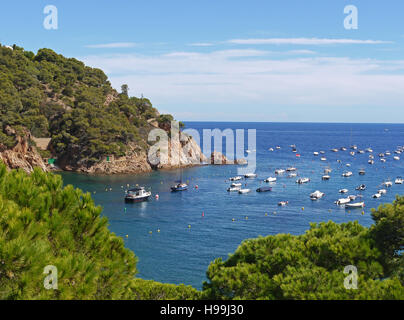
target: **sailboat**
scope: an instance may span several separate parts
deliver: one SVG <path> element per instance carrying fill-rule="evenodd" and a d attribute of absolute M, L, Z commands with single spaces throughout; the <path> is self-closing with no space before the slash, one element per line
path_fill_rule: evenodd
<path fill-rule="evenodd" d="M 188 184 L 184 183 L 182 177 L 183 179 L 182 175 L 183 171 L 182 168 L 180 168 L 180 180 L 176 181 L 176 184 L 170 188 L 172 192 L 184 191 L 188 189 Z M 181 160 L 179 156 L 179 163 L 181 167 L 181 165 Z"/>

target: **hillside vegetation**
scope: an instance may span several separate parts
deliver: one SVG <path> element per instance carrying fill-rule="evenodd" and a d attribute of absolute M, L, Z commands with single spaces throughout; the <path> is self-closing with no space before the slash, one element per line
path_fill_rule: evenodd
<path fill-rule="evenodd" d="M 141 150 L 147 149 L 146 137 L 151 127 L 146 120 L 154 118 L 159 122 L 166 122 L 173 118 L 168 115 L 160 115 L 148 99 L 127 96 L 127 86 L 123 86 L 123 94 L 114 90 L 103 71 L 86 66 L 81 62 L 73 58 L 66 58 L 49 49 L 41 49 L 36 54 L 14 45 L 13 50 L 0 45 L 0 144 L 11 149 L 16 143 L 16 136 L 21 135 L 28 131 L 37 138 L 51 137 L 50 153 L 55 157 L 72 166 L 90 166 L 99 161 L 106 155 L 124 156 L 129 148 L 135 146 Z"/>

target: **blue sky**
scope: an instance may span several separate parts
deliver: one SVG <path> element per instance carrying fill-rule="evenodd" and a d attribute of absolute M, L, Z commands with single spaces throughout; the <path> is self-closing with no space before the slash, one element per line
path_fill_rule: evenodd
<path fill-rule="evenodd" d="M 108 75 L 114 87 L 118 89 L 122 83 L 128 83 L 131 95 L 148 97 L 161 112 L 174 114 L 180 120 L 253 121 L 390 122 L 404 122 L 404 2 L 400 0 L 374 1 L 343 0 L 227 1 L 190 1 L 103 1 L 99 0 L 75 1 L 27 1 L 2 2 L 0 13 L 0 43 L 9 45 L 14 43 L 32 51 L 47 47 L 65 55 L 83 60 L 86 64 L 103 69 Z M 43 27 L 44 7 L 51 4 L 58 8 L 58 30 L 47 30 Z M 358 8 L 358 30 L 346 30 L 343 25 L 345 6 L 353 4 Z"/>

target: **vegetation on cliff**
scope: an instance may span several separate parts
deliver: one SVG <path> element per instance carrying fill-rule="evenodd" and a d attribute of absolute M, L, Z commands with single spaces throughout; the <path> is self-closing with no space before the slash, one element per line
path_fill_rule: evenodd
<path fill-rule="evenodd" d="M 157 118 L 159 124 L 173 118 L 169 115 L 161 116 L 147 98 L 128 97 L 128 87 L 124 84 L 122 94 L 114 90 L 103 71 L 86 66 L 81 62 L 73 58 L 66 58 L 49 49 L 41 49 L 36 54 L 14 45 L 13 50 L 0 45 L 0 145 L 10 148 L 16 144 L 16 136 L 27 130 L 34 136 L 51 138 L 51 154 L 71 166 L 90 166 L 99 161 L 106 155 L 124 156 L 129 147 L 134 145 L 143 150 L 147 149 L 146 137 L 151 127 L 146 120 Z"/>

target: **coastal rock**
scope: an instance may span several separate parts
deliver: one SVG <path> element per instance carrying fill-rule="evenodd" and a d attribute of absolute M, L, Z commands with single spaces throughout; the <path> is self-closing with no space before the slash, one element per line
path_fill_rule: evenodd
<path fill-rule="evenodd" d="M 16 136 L 17 144 L 12 148 L 7 148 L 3 145 L 0 145 L 0 161 L 3 161 L 9 169 L 16 169 L 20 168 L 29 173 L 31 173 L 35 167 L 38 167 L 44 171 L 48 171 L 48 169 L 42 158 L 38 153 L 35 147 L 29 145 L 30 136 L 28 133 L 25 137 Z"/>
<path fill-rule="evenodd" d="M 241 165 L 247 165 L 248 163 L 246 159 L 242 158 L 236 160 L 236 164 Z"/>
<path fill-rule="evenodd" d="M 210 163 L 214 165 L 218 165 L 233 164 L 234 162 L 230 160 L 220 152 L 214 151 L 212 151 L 210 159 L 211 159 Z"/>

